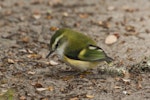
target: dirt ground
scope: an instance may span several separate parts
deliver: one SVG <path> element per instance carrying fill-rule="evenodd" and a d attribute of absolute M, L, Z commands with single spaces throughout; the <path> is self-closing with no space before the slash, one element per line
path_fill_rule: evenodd
<path fill-rule="evenodd" d="M 0 0 L 0 100 L 150 100 L 150 0 Z M 73 71 L 69 71 L 71 67 L 60 61 L 55 55 L 47 59 L 44 57 L 49 53 L 48 46 L 50 39 L 56 28 L 67 27 L 79 31 L 95 39 L 99 46 L 105 50 L 108 55 L 114 59 L 114 64 L 111 66 L 116 69 L 124 68 L 130 73 L 122 72 L 122 75 L 112 72 L 106 72 L 100 68 L 104 66 L 109 67 L 108 65 L 101 65 L 97 68 L 92 70 L 91 73 L 86 73 L 79 75 L 72 75 Z M 115 43 L 109 45 L 104 41 L 110 33 L 118 37 Z M 51 61 L 57 62 L 55 64 Z"/>

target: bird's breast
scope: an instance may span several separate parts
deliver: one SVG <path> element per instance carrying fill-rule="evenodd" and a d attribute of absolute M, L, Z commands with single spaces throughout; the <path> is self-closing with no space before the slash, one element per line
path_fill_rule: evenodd
<path fill-rule="evenodd" d="M 62 58 L 64 54 L 64 51 L 67 45 L 67 43 L 63 43 L 60 47 L 57 48 L 56 53 Z"/>

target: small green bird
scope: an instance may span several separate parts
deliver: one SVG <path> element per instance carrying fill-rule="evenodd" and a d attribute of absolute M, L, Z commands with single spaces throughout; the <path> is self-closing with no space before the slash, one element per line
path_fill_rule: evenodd
<path fill-rule="evenodd" d="M 97 46 L 95 41 L 94 41 L 89 37 L 81 33 L 72 30 L 70 29 L 65 28 L 57 30 L 55 34 L 51 37 L 49 48 L 50 46 L 50 53 L 45 57 L 48 58 L 55 50 L 60 57 L 63 61 L 78 69 L 82 71 L 87 71 L 85 70 L 91 69 L 101 62 L 102 61 L 106 61 L 108 63 L 112 61 L 112 58 L 108 57 L 104 51 L 99 47 Z"/>

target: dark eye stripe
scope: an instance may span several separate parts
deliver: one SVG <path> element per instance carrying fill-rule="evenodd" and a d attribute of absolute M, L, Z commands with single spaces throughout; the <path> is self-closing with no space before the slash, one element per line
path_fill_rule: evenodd
<path fill-rule="evenodd" d="M 61 38 L 64 36 L 62 35 L 61 35 L 55 39 L 55 41 L 52 46 L 54 47 L 52 48 L 56 48 L 55 49 L 59 46 Z"/>
<path fill-rule="evenodd" d="M 55 50 L 60 44 L 60 42 L 61 38 L 57 43 L 55 47 Z"/>

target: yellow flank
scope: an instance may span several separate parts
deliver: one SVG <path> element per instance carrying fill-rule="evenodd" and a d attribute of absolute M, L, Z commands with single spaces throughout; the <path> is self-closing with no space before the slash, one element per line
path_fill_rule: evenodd
<path fill-rule="evenodd" d="M 80 52 L 79 56 L 81 56 L 85 54 L 86 53 L 86 49 L 84 49 Z"/>
<path fill-rule="evenodd" d="M 68 63 L 72 66 L 73 66 L 78 69 L 82 71 L 86 71 L 87 69 L 91 69 L 95 67 L 97 67 L 95 66 L 99 63 L 98 62 L 94 62 L 84 61 L 71 59 L 65 56 L 64 55 L 63 60 L 67 63 Z"/>

